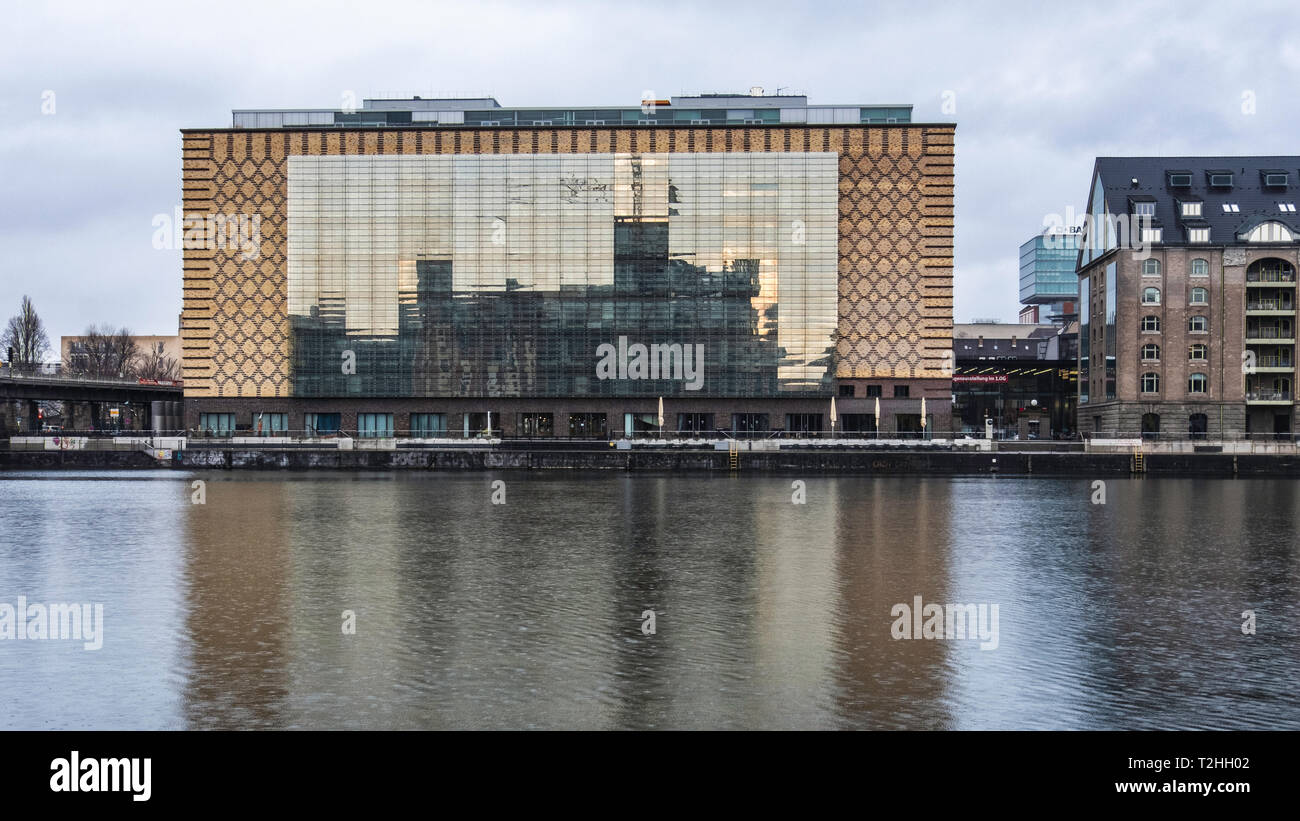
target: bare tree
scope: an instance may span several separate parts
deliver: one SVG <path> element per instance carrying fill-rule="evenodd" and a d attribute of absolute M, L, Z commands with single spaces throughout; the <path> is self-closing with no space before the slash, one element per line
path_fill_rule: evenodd
<path fill-rule="evenodd" d="M 20 371 L 31 371 L 36 369 L 50 348 L 49 340 L 42 321 L 36 312 L 30 298 L 23 295 L 19 313 L 9 319 L 3 335 L 0 335 L 0 345 L 7 349 L 13 349 L 11 366 Z"/>
<path fill-rule="evenodd" d="M 139 356 L 135 370 L 135 375 L 141 378 L 157 380 L 179 380 L 179 364 L 175 358 L 167 355 L 163 351 L 162 343 L 158 343 L 158 345 Z"/>
<path fill-rule="evenodd" d="M 123 377 L 129 377 L 134 375 L 141 354 L 129 329 L 122 327 L 109 337 L 110 362 L 116 366 L 116 375 Z"/>
<path fill-rule="evenodd" d="M 87 328 L 80 341 L 72 344 L 68 358 L 64 365 L 65 369 L 73 374 L 91 377 L 127 377 L 134 376 L 141 357 L 130 331 L 125 327 L 115 330 L 109 325 L 100 326 L 92 324 Z"/>

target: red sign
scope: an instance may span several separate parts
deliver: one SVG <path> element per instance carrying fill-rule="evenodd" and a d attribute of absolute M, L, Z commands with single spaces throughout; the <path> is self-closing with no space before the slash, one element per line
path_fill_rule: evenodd
<path fill-rule="evenodd" d="M 1005 384 L 1009 382 L 1009 376 L 1004 374 L 1000 375 L 994 374 L 975 374 L 973 375 L 953 375 L 951 380 L 955 383 L 996 384 Z"/>

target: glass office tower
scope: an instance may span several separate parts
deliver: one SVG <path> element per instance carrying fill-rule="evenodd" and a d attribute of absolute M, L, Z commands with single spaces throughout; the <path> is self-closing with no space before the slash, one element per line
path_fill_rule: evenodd
<path fill-rule="evenodd" d="M 1054 232 L 1037 235 L 1021 245 L 1019 251 L 1019 298 L 1022 305 L 1039 307 L 1034 311 L 1035 321 L 1060 323 L 1074 318 L 1078 312 L 1079 286 L 1075 269 L 1079 251 L 1080 233 Z"/>

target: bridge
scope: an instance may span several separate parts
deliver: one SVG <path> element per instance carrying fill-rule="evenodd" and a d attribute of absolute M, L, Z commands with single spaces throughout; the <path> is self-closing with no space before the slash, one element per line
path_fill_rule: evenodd
<path fill-rule="evenodd" d="M 5 367 L 0 369 L 0 434 L 12 431 L 37 432 L 42 428 L 37 406 L 40 401 L 58 401 L 64 403 L 64 426 L 70 429 L 83 430 L 101 429 L 112 426 L 111 408 L 118 408 L 117 419 L 121 426 L 148 429 L 154 426 L 154 402 L 180 402 L 184 396 L 180 381 L 121 378 L 84 377 L 43 373 L 19 373 Z M 166 406 L 177 410 L 167 415 L 179 416 L 178 406 Z"/>

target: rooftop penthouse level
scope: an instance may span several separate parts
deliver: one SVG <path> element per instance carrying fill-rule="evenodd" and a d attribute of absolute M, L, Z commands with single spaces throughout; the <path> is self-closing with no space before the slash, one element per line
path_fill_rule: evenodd
<path fill-rule="evenodd" d="M 365 99 L 358 110 L 350 107 L 306 109 L 242 109 L 233 111 L 233 128 L 241 129 L 364 127 L 404 127 L 451 126 L 477 127 L 564 126 L 761 125 L 788 124 L 911 124 L 912 105 L 809 105 L 805 95 L 769 95 L 756 88 L 748 94 L 706 94 L 642 100 L 631 106 L 503 107 L 494 97 L 454 98 Z"/>

